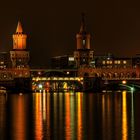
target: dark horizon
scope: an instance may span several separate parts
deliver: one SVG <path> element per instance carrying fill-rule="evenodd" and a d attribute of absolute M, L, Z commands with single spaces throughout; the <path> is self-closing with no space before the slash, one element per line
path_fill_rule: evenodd
<path fill-rule="evenodd" d="M 9 4 L 5 1 L 1 2 L 0 14 L 1 18 L 0 27 L 0 51 L 8 51 L 12 49 L 12 36 L 15 32 L 18 20 L 22 22 L 23 30 L 28 36 L 27 43 L 27 47 L 30 51 L 31 58 L 31 62 L 32 66 L 47 67 L 49 66 L 50 58 L 58 55 L 73 54 L 73 52 L 76 48 L 76 33 L 78 33 L 80 28 L 81 16 L 81 12 L 85 12 L 86 18 L 87 31 L 91 34 L 91 47 L 94 51 L 95 55 L 100 54 L 104 54 L 111 53 L 117 56 L 133 56 L 140 53 L 140 10 L 138 6 L 140 2 L 130 1 L 131 0 L 123 1 L 110 1 L 112 0 L 104 1 L 89 1 L 91 0 L 85 2 L 80 0 L 76 1 L 73 0 L 68 2 L 62 0 L 58 2 L 59 1 L 51 1 L 47 2 L 43 0 L 42 2 L 29 1 L 25 0 L 22 4 L 15 0 L 9 2 Z"/>

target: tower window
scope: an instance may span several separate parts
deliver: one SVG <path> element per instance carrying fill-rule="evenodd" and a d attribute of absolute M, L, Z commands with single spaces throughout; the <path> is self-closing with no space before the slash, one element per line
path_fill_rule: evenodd
<path fill-rule="evenodd" d="M 124 59 L 123 64 L 126 64 L 128 62 L 125 60 Z"/>
<path fill-rule="evenodd" d="M 83 45 L 84 47 L 86 42 L 84 38 L 83 40 Z"/>

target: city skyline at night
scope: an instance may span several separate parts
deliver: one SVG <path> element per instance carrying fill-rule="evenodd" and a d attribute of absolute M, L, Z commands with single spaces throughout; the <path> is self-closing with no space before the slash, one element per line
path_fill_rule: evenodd
<path fill-rule="evenodd" d="M 11 37 L 16 27 L 18 19 L 20 20 L 23 26 L 25 32 L 28 36 L 27 45 L 27 49 L 29 49 L 31 56 L 31 62 L 32 66 L 43 66 L 45 67 L 49 65 L 50 59 L 52 57 L 60 55 L 68 54 L 69 52 L 71 55 L 76 48 L 76 35 L 79 30 L 80 26 L 81 18 L 81 12 L 85 12 L 86 16 L 87 31 L 91 33 L 91 46 L 95 53 L 98 54 L 111 53 L 118 56 L 133 56 L 140 52 L 140 25 L 139 27 L 140 20 L 139 15 L 140 11 L 138 7 L 139 3 L 127 1 L 118 2 L 107 1 L 106 2 L 102 1 L 99 2 L 95 0 L 94 2 L 90 1 L 85 2 L 81 1 L 72 1 L 67 3 L 64 1 L 54 2 L 50 2 L 42 1 L 42 3 L 30 1 L 30 2 L 25 1 L 20 5 L 16 0 L 9 3 L 3 2 L 1 5 L 0 14 L 1 18 L 0 27 L 0 51 L 7 51 L 11 50 L 12 46 L 12 41 Z"/>

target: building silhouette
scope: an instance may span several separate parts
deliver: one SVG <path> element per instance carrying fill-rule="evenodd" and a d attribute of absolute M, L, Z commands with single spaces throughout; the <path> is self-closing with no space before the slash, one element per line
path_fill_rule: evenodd
<path fill-rule="evenodd" d="M 93 59 L 93 50 L 91 50 L 91 46 L 90 41 L 91 37 L 90 33 L 87 33 L 86 29 L 85 20 L 85 16 L 86 15 L 82 14 L 82 19 L 79 33 L 76 34 L 77 46 L 76 50 L 74 52 L 74 58 L 76 63 L 76 67 L 78 68 L 80 67 L 84 67 L 89 66 L 90 63 Z"/>
<path fill-rule="evenodd" d="M 17 29 L 16 28 L 16 32 L 17 33 L 13 34 L 13 49 L 14 50 L 10 51 L 10 56 L 12 63 L 12 68 L 27 68 L 30 66 L 28 65 L 29 59 L 29 51 L 27 51 L 26 47 L 26 43 L 27 35 L 23 33 L 23 31 L 22 26 L 20 22 L 18 22 Z"/>

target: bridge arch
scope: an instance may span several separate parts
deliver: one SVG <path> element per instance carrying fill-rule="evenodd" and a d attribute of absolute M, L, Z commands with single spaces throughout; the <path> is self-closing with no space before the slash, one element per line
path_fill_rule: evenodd
<path fill-rule="evenodd" d="M 48 71 L 44 72 L 41 76 L 46 77 L 62 77 L 69 76 L 67 74 L 62 71 Z"/>

